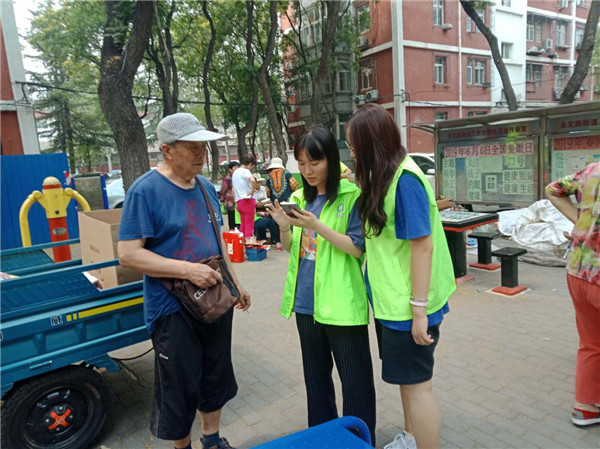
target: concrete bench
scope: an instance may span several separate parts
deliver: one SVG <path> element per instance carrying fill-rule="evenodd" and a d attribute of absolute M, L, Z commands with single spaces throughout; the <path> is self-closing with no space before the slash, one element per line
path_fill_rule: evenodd
<path fill-rule="evenodd" d="M 471 267 L 493 271 L 498 269 L 502 266 L 497 263 L 492 263 L 492 240 L 500 236 L 499 232 L 476 232 L 478 231 L 470 233 L 469 237 L 477 239 L 477 253 L 478 259 L 477 263 L 468 264 Z"/>
<path fill-rule="evenodd" d="M 492 255 L 500 258 L 501 262 L 501 286 L 493 288 L 492 291 L 508 295 L 514 295 L 527 289 L 526 285 L 518 285 L 518 256 L 528 253 L 526 249 L 513 247 L 504 247 L 491 253 Z"/>

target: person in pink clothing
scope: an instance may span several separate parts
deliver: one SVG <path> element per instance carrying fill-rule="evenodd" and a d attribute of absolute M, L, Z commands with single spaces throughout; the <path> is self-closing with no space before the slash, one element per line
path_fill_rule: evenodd
<path fill-rule="evenodd" d="M 256 163 L 255 157 L 251 154 L 245 154 L 240 161 L 240 167 L 236 169 L 232 176 L 233 187 L 237 209 L 240 215 L 240 229 L 246 240 L 254 236 L 254 227 L 255 209 L 256 201 L 253 197 L 254 193 L 261 187 L 257 185 L 256 179 L 251 172 Z"/>
<path fill-rule="evenodd" d="M 592 164 L 574 174 L 566 176 L 546 186 L 546 195 L 558 210 L 575 224 L 571 234 L 566 234 L 567 238 L 572 239 L 572 249 L 567 266 L 567 283 L 574 304 L 577 328 L 580 340 L 576 364 L 575 402 L 571 418 L 574 425 L 585 426 L 600 423 L 600 161 Z M 571 202 L 570 195 L 576 195 L 577 207 Z"/>

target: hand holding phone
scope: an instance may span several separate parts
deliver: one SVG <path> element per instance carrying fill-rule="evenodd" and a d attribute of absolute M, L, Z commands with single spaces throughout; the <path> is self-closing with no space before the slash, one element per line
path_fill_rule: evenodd
<path fill-rule="evenodd" d="M 294 210 L 298 212 L 302 211 L 301 210 L 298 204 L 294 202 L 280 202 L 280 205 L 284 212 L 288 215 L 292 217 L 295 217 L 293 213 L 290 211 Z"/>

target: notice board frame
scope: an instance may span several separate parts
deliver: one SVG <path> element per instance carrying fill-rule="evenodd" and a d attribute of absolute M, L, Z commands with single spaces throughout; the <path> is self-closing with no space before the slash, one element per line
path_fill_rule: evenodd
<path fill-rule="evenodd" d="M 540 123 L 534 119 L 527 118 L 501 122 L 490 125 L 483 124 L 456 129 L 441 130 L 437 135 L 436 150 L 436 195 L 449 197 L 461 204 L 488 204 L 518 206 L 527 206 L 539 198 L 537 183 L 540 164 L 539 149 Z"/>

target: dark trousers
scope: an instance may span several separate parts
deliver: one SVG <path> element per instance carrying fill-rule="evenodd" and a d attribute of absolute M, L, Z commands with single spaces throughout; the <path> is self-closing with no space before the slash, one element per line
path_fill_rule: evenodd
<path fill-rule="evenodd" d="M 359 417 L 366 423 L 370 431 L 373 447 L 375 445 L 376 410 L 375 401 L 375 391 L 367 325 L 353 326 L 338 326 L 322 324 L 315 321 L 313 316 L 296 313 L 296 321 L 300 339 L 305 383 L 307 392 L 308 420 L 309 428 L 338 417 L 332 373 L 334 360 L 341 380 L 343 400 L 343 416 L 351 415 Z"/>
<path fill-rule="evenodd" d="M 231 230 L 235 229 L 237 226 L 239 229 L 239 224 L 236 224 L 235 221 L 235 210 L 230 210 L 232 211 L 227 211 L 228 221 L 230 231 Z"/>
<path fill-rule="evenodd" d="M 270 232 L 271 239 L 271 243 L 276 243 L 280 242 L 280 234 L 279 225 L 271 218 L 267 217 L 263 217 L 255 221 L 254 227 L 257 239 L 262 240 L 266 240 L 266 229 L 268 228 Z"/>

